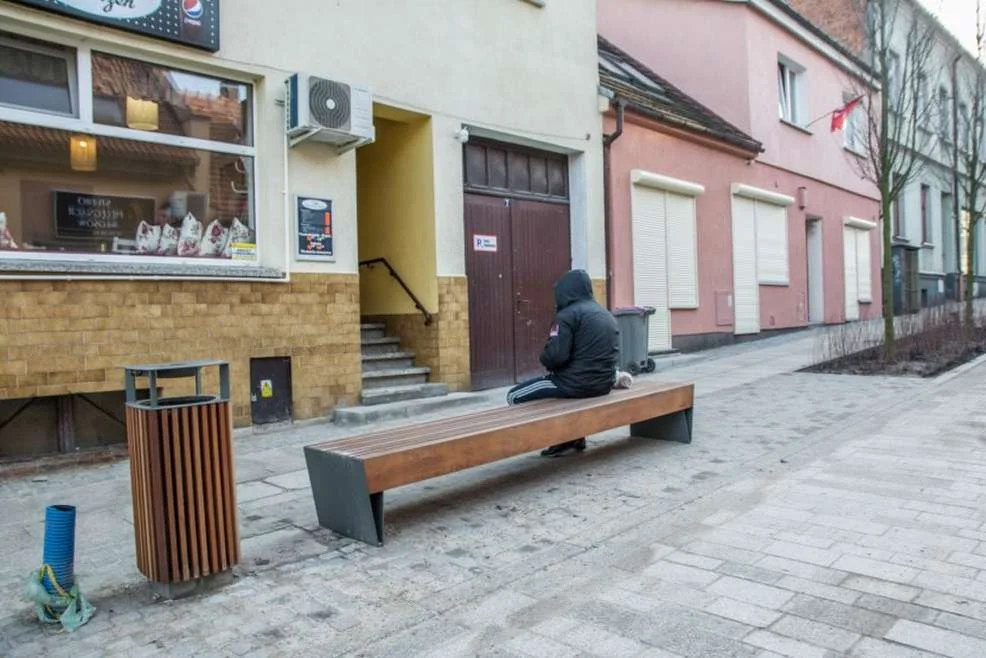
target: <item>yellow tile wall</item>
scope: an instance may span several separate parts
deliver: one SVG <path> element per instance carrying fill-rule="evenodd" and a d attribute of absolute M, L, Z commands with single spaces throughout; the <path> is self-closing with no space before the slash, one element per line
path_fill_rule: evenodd
<path fill-rule="evenodd" d="M 357 275 L 294 274 L 290 283 L 167 281 L 0 281 L 0 400 L 123 389 L 123 365 L 217 358 L 230 362 L 234 421 L 237 426 L 250 424 L 249 358 L 253 357 L 292 356 L 294 418 L 303 419 L 328 415 L 336 406 L 357 404 L 360 391 L 359 285 Z M 205 383 L 211 387 L 216 379 L 210 376 Z"/>

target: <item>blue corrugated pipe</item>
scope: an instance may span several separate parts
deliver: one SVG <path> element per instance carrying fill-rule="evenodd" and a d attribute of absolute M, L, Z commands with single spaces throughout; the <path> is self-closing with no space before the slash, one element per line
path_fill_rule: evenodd
<path fill-rule="evenodd" d="M 74 554 L 76 507 L 68 505 L 54 505 L 46 507 L 43 561 L 52 568 L 59 585 L 64 591 L 68 591 L 74 586 Z M 49 582 L 49 578 L 45 575 L 44 582 L 45 587 L 51 593 L 55 593 L 55 585 Z"/>

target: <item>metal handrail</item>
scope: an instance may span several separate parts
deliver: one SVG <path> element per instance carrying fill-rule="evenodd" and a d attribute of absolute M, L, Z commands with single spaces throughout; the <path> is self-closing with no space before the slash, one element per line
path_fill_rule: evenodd
<path fill-rule="evenodd" d="M 359 266 L 371 269 L 377 264 L 381 264 L 385 266 L 389 272 L 390 276 L 395 279 L 414 304 L 417 310 L 423 314 L 426 326 L 431 324 L 433 320 L 433 314 L 428 311 L 417 297 L 409 288 L 399 274 L 389 262 L 386 258 L 381 257 L 359 262 Z"/>

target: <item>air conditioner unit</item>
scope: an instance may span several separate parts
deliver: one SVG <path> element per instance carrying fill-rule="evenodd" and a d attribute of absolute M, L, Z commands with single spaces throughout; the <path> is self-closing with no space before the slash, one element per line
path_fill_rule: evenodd
<path fill-rule="evenodd" d="M 311 140 L 333 144 L 342 152 L 373 142 L 375 138 L 372 95 L 369 89 L 305 74 L 292 74 L 286 82 L 286 130 L 293 146 L 302 141 Z"/>

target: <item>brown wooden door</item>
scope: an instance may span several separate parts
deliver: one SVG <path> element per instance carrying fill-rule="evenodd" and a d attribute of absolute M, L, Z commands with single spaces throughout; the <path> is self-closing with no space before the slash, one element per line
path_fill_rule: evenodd
<path fill-rule="evenodd" d="M 568 205 L 524 200 L 511 200 L 511 246 L 513 266 L 515 379 L 519 381 L 543 374 L 544 370 L 538 360 L 548 334 L 555 312 L 553 285 L 571 266 Z"/>
<path fill-rule="evenodd" d="M 514 347 L 513 296 L 510 207 L 506 199 L 497 197 L 465 194 L 466 265 L 469 293 L 470 349 L 472 388 L 483 389 L 510 384 L 515 381 Z"/>

